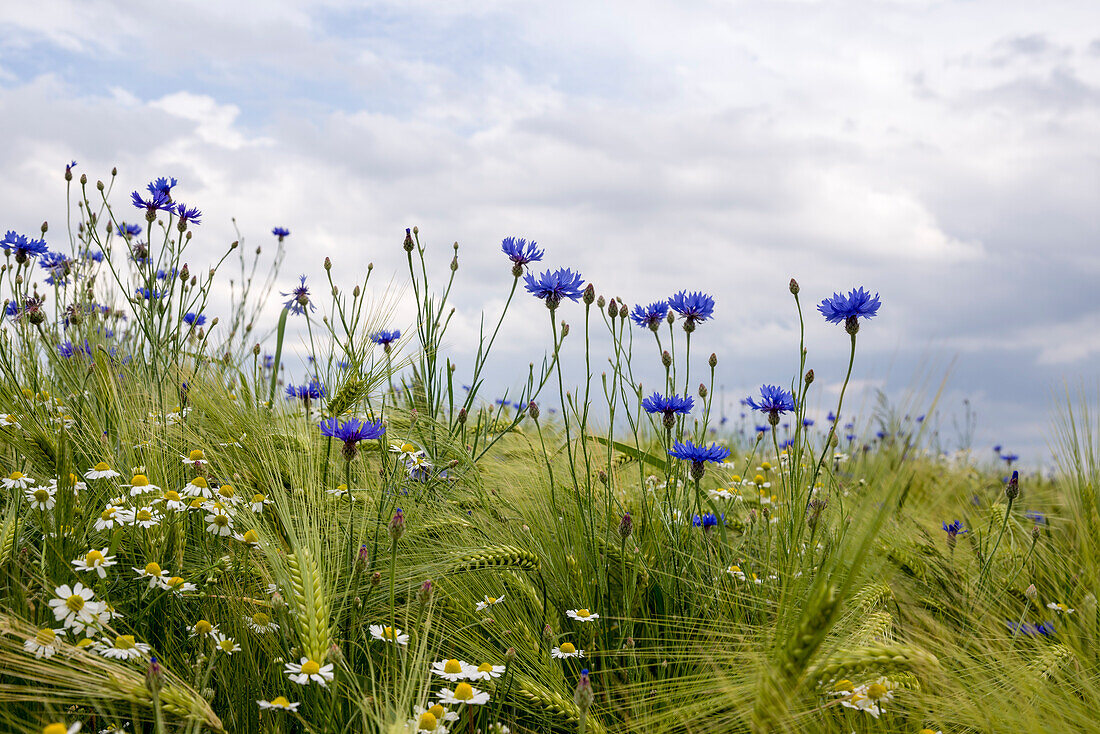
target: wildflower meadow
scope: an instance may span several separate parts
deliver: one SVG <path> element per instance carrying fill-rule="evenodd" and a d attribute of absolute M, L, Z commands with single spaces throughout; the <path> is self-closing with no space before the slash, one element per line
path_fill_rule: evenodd
<path fill-rule="evenodd" d="M 486 314 L 472 362 L 447 351 L 462 249 L 441 233 L 397 229 L 391 245 L 408 261 L 400 283 L 416 308 L 412 323 L 395 323 L 377 276 L 324 265 L 325 279 L 302 276 L 280 291 L 280 273 L 310 257 L 286 223 L 228 244 L 203 241 L 214 260 L 197 264 L 204 214 L 175 177 L 128 184 L 117 170 L 99 180 L 73 162 L 63 168 L 70 220 L 3 235 L 0 302 L 0 731 L 40 734 L 84 732 L 398 733 L 811 732 L 863 733 L 1068 732 L 1092 730 L 1099 707 L 1100 446 L 1084 399 L 1067 399 L 1051 434 L 1060 468 L 1043 475 L 1002 446 L 985 459 L 944 453 L 930 428 L 936 393 L 854 409 L 848 387 L 861 375 L 860 344 L 878 339 L 875 318 L 892 304 L 873 282 L 835 284 L 835 292 L 809 293 L 790 274 L 788 317 L 800 326 L 786 372 L 752 376 L 760 386 L 728 417 L 716 396 L 716 373 L 740 357 L 711 348 L 724 306 L 702 291 L 609 295 L 584 278 L 585 262 L 560 262 L 551 248 L 516 236 L 470 246 L 499 251 L 499 277 L 478 287 L 499 292 L 502 310 Z M 522 299 L 538 299 L 545 354 L 501 385 L 487 376 L 509 308 Z M 825 332 L 848 350 L 846 364 L 815 365 L 804 336 Z M 829 408 L 826 420 L 812 420 L 809 403 Z M 823 379 L 843 385 L 837 396 L 820 392 Z"/>

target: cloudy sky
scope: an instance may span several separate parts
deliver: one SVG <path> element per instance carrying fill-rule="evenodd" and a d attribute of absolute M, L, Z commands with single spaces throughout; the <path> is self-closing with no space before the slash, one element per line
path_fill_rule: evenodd
<path fill-rule="evenodd" d="M 547 265 L 578 268 L 605 295 L 646 303 L 685 288 L 714 294 L 717 316 L 695 334 L 698 353 L 718 352 L 725 394 L 739 396 L 764 381 L 787 381 L 796 366 L 798 331 L 786 282 L 798 277 L 806 303 L 861 284 L 882 294 L 883 311 L 860 333 L 859 386 L 884 388 L 897 401 L 914 388 L 948 382 L 939 405 L 945 443 L 956 443 L 952 416 L 968 398 L 978 417 L 977 448 L 1002 443 L 1035 463 L 1046 457 L 1053 396 L 1063 384 L 1096 386 L 1100 336 L 1100 8 L 1093 2 L 939 1 L 505 2 L 363 2 L 287 0 L 223 3 L 145 3 L 41 0 L 0 6 L 0 228 L 34 232 L 41 220 L 64 221 L 63 164 L 74 158 L 93 181 L 117 165 L 126 192 L 161 174 L 179 177 L 178 197 L 204 210 L 193 260 L 212 260 L 232 237 L 234 215 L 249 245 L 270 243 L 273 224 L 291 228 L 285 287 L 301 272 L 318 279 L 322 258 L 330 255 L 350 284 L 370 260 L 381 283 L 401 278 L 403 229 L 416 223 L 444 274 L 452 241 L 462 245 L 453 346 L 460 357 L 472 351 L 480 311 L 499 308 L 511 280 L 498 243 L 506 235 L 528 236 L 547 248 Z M 548 342 L 545 308 L 525 297 L 507 321 L 493 375 L 502 385 L 519 382 L 511 367 L 540 357 Z M 806 339 L 825 411 L 846 366 L 846 335 L 810 314 Z M 395 327 L 408 327 L 409 311 L 398 309 Z M 581 310 L 563 308 L 563 318 L 577 322 Z"/>

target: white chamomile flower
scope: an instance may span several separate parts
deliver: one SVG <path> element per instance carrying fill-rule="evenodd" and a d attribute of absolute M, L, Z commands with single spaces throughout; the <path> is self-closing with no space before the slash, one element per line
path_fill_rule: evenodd
<path fill-rule="evenodd" d="M 1048 609 L 1050 609 L 1059 613 L 1069 614 L 1074 613 L 1075 609 L 1069 608 L 1066 604 L 1058 602 L 1051 602 L 1046 605 Z"/>
<path fill-rule="evenodd" d="M 369 626 L 369 630 L 373 638 L 377 640 L 394 643 L 403 646 L 407 646 L 409 639 L 409 634 L 403 634 L 400 629 L 388 626 L 378 625 L 373 624 Z"/>
<path fill-rule="evenodd" d="M 461 682 L 456 685 L 454 690 L 447 688 L 442 689 L 438 695 L 438 700 L 442 703 L 453 704 L 483 705 L 489 702 L 490 698 L 489 693 L 472 687 L 469 683 Z"/>
<path fill-rule="evenodd" d="M 93 601 L 94 593 L 90 588 L 85 587 L 78 581 L 74 586 L 62 585 L 55 589 L 56 598 L 49 600 L 49 606 L 53 608 L 56 620 L 62 623 L 64 628 L 80 632 L 98 621 L 97 616 L 102 611 L 102 606 L 100 602 Z"/>
<path fill-rule="evenodd" d="M 73 560 L 72 563 L 78 571 L 94 571 L 98 574 L 100 578 L 106 578 L 106 573 L 105 568 L 111 566 L 116 565 L 115 556 L 108 556 L 109 547 L 105 547 L 100 550 L 93 549 L 88 552 L 84 557 Z"/>
<path fill-rule="evenodd" d="M 265 505 L 272 503 L 263 493 L 254 493 L 250 501 L 249 505 L 253 512 L 258 513 L 262 513 Z"/>
<path fill-rule="evenodd" d="M 55 505 L 55 491 L 45 487 L 39 487 L 35 488 L 25 488 L 24 495 L 30 504 L 32 508 L 44 511 L 52 509 Z"/>
<path fill-rule="evenodd" d="M 244 618 L 246 625 L 254 632 L 261 634 L 266 634 L 271 633 L 279 629 L 279 625 L 271 620 L 270 616 L 264 612 L 257 612 L 252 615 Z"/>
<path fill-rule="evenodd" d="M 735 487 L 728 488 L 712 489 L 708 491 L 709 496 L 714 499 L 735 500 L 741 500 L 742 496 L 740 490 Z"/>
<path fill-rule="evenodd" d="M 188 457 L 181 456 L 181 464 L 192 466 L 198 469 L 208 464 L 203 449 L 197 449 L 190 451 Z"/>
<path fill-rule="evenodd" d="M 120 519 L 118 516 L 118 508 L 111 506 L 107 506 L 103 511 L 99 517 L 95 521 L 94 528 L 98 531 L 113 529 L 116 525 L 120 524 Z"/>
<path fill-rule="evenodd" d="M 187 592 L 195 591 L 197 588 L 195 584 L 190 582 L 186 582 L 181 576 L 173 576 L 161 580 L 160 584 L 162 589 L 180 594 Z"/>
<path fill-rule="evenodd" d="M 0 479 L 0 483 L 7 489 L 25 489 L 35 484 L 36 480 L 18 471 L 13 471 L 7 478 Z"/>
<path fill-rule="evenodd" d="M 51 628 L 47 627 L 38 630 L 37 634 L 32 638 L 27 639 L 24 643 L 24 649 L 34 654 L 37 659 L 48 658 L 55 654 L 59 648 L 61 643 L 60 635 L 65 633 L 64 627 L 60 628 Z"/>
<path fill-rule="evenodd" d="M 855 688 L 850 696 L 839 701 L 843 706 L 863 711 L 878 719 L 882 712 L 882 703 L 892 700 L 892 693 L 885 683 L 884 679 L 880 679 L 878 682 L 862 685 Z"/>
<path fill-rule="evenodd" d="M 746 577 L 744 573 L 739 566 L 735 564 L 728 567 L 727 572 L 735 578 L 740 581 L 745 581 Z"/>
<path fill-rule="evenodd" d="M 140 507 L 126 512 L 126 522 L 134 526 L 147 529 L 155 526 L 160 522 L 161 518 L 160 514 L 150 507 Z"/>
<path fill-rule="evenodd" d="M 230 655 L 241 650 L 240 645 L 236 643 L 234 639 L 227 636 L 219 632 L 211 634 L 211 636 L 215 644 L 215 650 Z"/>
<path fill-rule="evenodd" d="M 98 646 L 101 655 L 114 659 L 125 660 L 130 660 L 139 658 L 150 651 L 151 647 L 147 643 L 136 642 L 133 635 L 120 635 L 112 642 L 102 641 Z"/>
<path fill-rule="evenodd" d="M 130 485 L 119 485 L 122 487 L 129 487 L 130 491 L 130 496 L 134 497 L 151 492 L 158 492 L 161 488 L 151 483 L 145 474 L 138 473 L 133 475 Z"/>
<path fill-rule="evenodd" d="M 206 530 L 217 536 L 231 536 L 233 532 L 232 522 L 228 515 L 222 511 L 219 511 L 206 515 L 204 519 L 207 524 Z"/>
<path fill-rule="evenodd" d="M 323 687 L 327 687 L 327 682 L 332 681 L 334 677 L 333 664 L 320 665 L 316 662 L 306 657 L 302 657 L 299 664 L 285 663 L 284 670 L 290 680 L 300 685 L 308 685 L 311 681 L 319 684 Z"/>
<path fill-rule="evenodd" d="M 433 662 L 431 666 L 431 671 L 433 674 L 453 682 L 465 679 L 471 666 L 466 662 L 455 659 L 450 659 L 446 660 Z"/>
<path fill-rule="evenodd" d="M 577 649 L 572 643 L 566 642 L 557 647 L 554 647 L 551 651 L 552 657 L 560 659 L 571 658 L 583 658 L 585 654 L 583 649 Z"/>
<path fill-rule="evenodd" d="M 600 614 L 591 613 L 587 608 L 581 608 L 579 609 L 567 610 L 566 615 L 575 621 L 584 622 L 593 622 L 599 619 Z"/>
<path fill-rule="evenodd" d="M 296 712 L 301 702 L 290 702 L 285 696 L 278 696 L 270 701 L 262 700 L 258 700 L 257 703 L 262 710 L 281 710 L 285 711 Z"/>
<path fill-rule="evenodd" d="M 136 573 L 138 578 L 145 578 L 149 579 L 149 587 L 154 588 L 161 586 L 168 577 L 168 572 L 155 562 L 148 562 L 144 568 L 131 567 Z"/>
<path fill-rule="evenodd" d="M 483 663 L 475 667 L 471 666 L 467 676 L 469 680 L 490 680 L 498 677 L 505 672 L 505 665 L 493 665 L 489 663 Z"/>
<path fill-rule="evenodd" d="M 180 511 L 185 510 L 187 506 L 182 497 L 176 490 L 165 490 L 153 503 L 163 503 L 166 509 L 172 511 Z"/>
<path fill-rule="evenodd" d="M 340 484 L 334 489 L 326 490 L 326 493 L 338 498 L 351 497 L 351 496 L 346 484 Z"/>
<path fill-rule="evenodd" d="M 215 498 L 218 501 L 222 503 L 232 504 L 239 503 L 241 499 L 236 490 L 231 484 L 223 484 L 218 486 Z"/>
<path fill-rule="evenodd" d="M 500 597 L 495 597 L 484 596 L 483 601 L 477 603 L 475 607 L 476 611 L 482 611 L 488 609 L 490 606 L 501 603 L 505 597 L 503 593 Z"/>
<path fill-rule="evenodd" d="M 214 493 L 205 477 L 201 476 L 197 476 L 180 490 L 180 494 L 191 497 L 200 497 L 208 499 L 213 498 Z"/>
<path fill-rule="evenodd" d="M 418 451 L 416 446 L 408 441 L 402 444 L 390 444 L 389 452 L 401 454 L 401 458 L 406 458 L 414 456 Z"/>
<path fill-rule="evenodd" d="M 108 463 L 101 461 L 85 473 L 84 477 L 87 479 L 105 479 L 114 478 L 120 476 L 119 472 L 113 470 Z"/>
<path fill-rule="evenodd" d="M 254 547 L 258 546 L 260 542 L 259 535 L 255 529 L 248 529 L 244 534 L 238 533 L 233 535 L 233 538 L 238 541 Z"/>

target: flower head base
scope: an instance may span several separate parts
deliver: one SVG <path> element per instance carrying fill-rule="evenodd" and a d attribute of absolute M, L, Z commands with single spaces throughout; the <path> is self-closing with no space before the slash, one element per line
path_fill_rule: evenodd
<path fill-rule="evenodd" d="M 513 273 L 517 279 L 523 272 L 522 268 L 532 262 L 541 261 L 545 251 L 536 247 L 537 243 L 533 241 L 528 242 L 525 238 L 508 237 L 503 239 L 501 249 L 514 264 Z"/>
<path fill-rule="evenodd" d="M 686 415 L 692 410 L 694 403 L 692 396 L 681 397 L 674 394 L 666 397 L 656 392 L 641 401 L 642 408 L 651 414 L 663 413 L 663 424 L 666 429 L 670 430 L 674 427 L 677 414 Z"/>
<path fill-rule="evenodd" d="M 569 269 L 563 268 L 556 271 L 545 271 L 537 279 L 531 273 L 525 274 L 525 287 L 528 292 L 545 301 L 548 309 L 555 310 L 562 300 L 566 298 L 576 302 L 582 296 L 584 281 L 580 273 L 574 273 Z"/>
<path fill-rule="evenodd" d="M 696 324 L 704 321 L 712 317 L 715 303 L 713 298 L 701 292 L 692 292 L 682 291 L 669 298 L 669 307 L 682 317 L 684 330 L 691 333 L 695 328 Z"/>
<path fill-rule="evenodd" d="M 859 318 L 869 319 L 876 316 L 881 304 L 878 293 L 873 296 L 861 287 L 849 292 L 847 296 L 840 293 L 834 293 L 832 297 L 824 299 L 817 307 L 828 323 L 845 323 L 846 331 L 853 336 L 859 331 Z"/>
<path fill-rule="evenodd" d="M 640 305 L 635 305 L 631 314 L 631 318 L 637 326 L 649 329 L 656 332 L 667 317 L 669 309 L 668 301 L 662 300 L 650 304 L 644 307 Z"/>
<path fill-rule="evenodd" d="M 304 314 L 307 307 L 313 312 L 315 308 L 310 299 L 309 289 L 306 285 L 306 275 L 300 275 L 300 284 L 290 292 L 282 292 L 281 295 L 290 297 L 288 301 L 284 303 L 284 308 L 294 315 Z"/>

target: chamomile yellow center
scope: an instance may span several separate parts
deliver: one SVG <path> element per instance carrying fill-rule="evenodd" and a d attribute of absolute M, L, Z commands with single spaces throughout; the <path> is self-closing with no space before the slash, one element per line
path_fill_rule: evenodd
<path fill-rule="evenodd" d="M 108 471 L 110 470 L 110 466 L 105 462 L 100 461 L 92 469 L 97 472 Z"/>
<path fill-rule="evenodd" d="M 174 576 L 166 580 L 166 584 L 171 588 L 176 588 L 181 586 L 184 584 L 184 580 L 182 577 Z"/>
<path fill-rule="evenodd" d="M 262 503 L 266 501 L 266 496 L 261 493 L 257 493 L 252 496 L 252 503 Z"/>
<path fill-rule="evenodd" d="M 770 470 L 772 467 L 770 463 L 766 461 L 764 461 L 761 466 L 761 467 L 765 472 Z"/>
<path fill-rule="evenodd" d="M 40 502 L 44 502 L 49 499 L 49 494 L 47 490 L 43 489 L 38 489 L 34 491 L 33 495 L 36 501 Z"/>
<path fill-rule="evenodd" d="M 582 618 L 587 618 L 591 616 L 590 610 L 583 608 L 577 610 L 576 615 Z"/>
<path fill-rule="evenodd" d="M 85 638 L 76 643 L 76 648 L 85 648 L 95 644 L 95 640 L 91 638 Z"/>
<path fill-rule="evenodd" d="M 742 480 L 741 476 L 737 474 L 733 474 L 731 478 L 731 482 L 736 483 L 740 483 Z"/>
<path fill-rule="evenodd" d="M 565 653 L 572 654 L 576 652 L 576 647 L 571 643 L 567 642 L 562 644 L 561 644 L 559 649 L 561 653 Z"/>
<path fill-rule="evenodd" d="M 204 450 L 197 449 L 193 450 L 189 453 L 189 459 L 192 461 L 201 461 L 205 460 Z"/>
<path fill-rule="evenodd" d="M 164 499 L 169 501 L 178 502 L 181 500 L 181 497 L 177 491 L 173 490 L 169 490 L 164 493 Z"/>
<path fill-rule="evenodd" d="M 393 627 L 389 626 L 385 626 L 383 630 L 383 637 L 390 639 L 396 639 L 396 633 Z"/>
<path fill-rule="evenodd" d="M 758 485 L 762 485 L 765 481 L 763 475 L 759 474 L 754 476 L 753 482 Z"/>
<path fill-rule="evenodd" d="M 105 560 L 103 554 L 97 550 L 92 550 L 87 553 L 85 560 L 85 564 L 90 566 L 93 565 L 97 565 Z"/>
<path fill-rule="evenodd" d="M 85 606 L 85 600 L 80 594 L 73 594 L 67 598 L 65 603 L 67 608 L 74 612 L 79 612 Z"/>
<path fill-rule="evenodd" d="M 14 480 L 20 480 L 24 478 L 24 474 L 18 471 L 14 471 L 9 475 L 9 479 Z"/>
<path fill-rule="evenodd" d="M 143 508 L 136 513 L 135 519 L 140 522 L 144 522 L 152 520 L 153 516 L 151 512 L 147 509 Z"/>
<path fill-rule="evenodd" d="M 841 679 L 834 684 L 833 688 L 834 692 L 849 691 L 854 687 L 851 681 L 847 679 Z"/>
<path fill-rule="evenodd" d="M 115 648 L 121 650 L 129 650 L 135 648 L 135 638 L 131 635 L 122 635 L 117 637 L 114 644 Z"/>
<path fill-rule="evenodd" d="M 248 543 L 259 543 L 259 538 L 257 533 L 254 529 L 250 529 L 243 534 L 243 540 Z"/>
<path fill-rule="evenodd" d="M 40 645 L 45 646 L 52 645 L 56 638 L 56 634 L 54 630 L 50 628 L 45 628 L 39 630 L 35 637 L 35 641 Z"/>
<path fill-rule="evenodd" d="M 231 498 L 235 497 L 235 489 L 230 485 L 222 485 L 218 491 L 222 497 Z"/>
<path fill-rule="evenodd" d="M 111 519 L 116 512 L 116 508 L 106 508 L 101 514 L 101 520 L 107 521 Z"/>
<path fill-rule="evenodd" d="M 486 597 L 486 602 L 490 604 L 494 604 L 497 602 L 497 598 L 490 597 Z"/>
<path fill-rule="evenodd" d="M 220 648 L 224 651 L 232 651 L 234 647 L 234 641 L 227 639 L 223 639 L 218 642 Z"/>
<path fill-rule="evenodd" d="M 63 723 L 52 723 L 43 728 L 42 734 L 66 734 L 68 730 Z"/>
<path fill-rule="evenodd" d="M 212 522 L 217 525 L 221 527 L 227 526 L 229 523 L 229 518 L 225 515 L 219 514 L 214 517 Z"/>
<path fill-rule="evenodd" d="M 134 486 L 139 487 L 144 486 L 148 486 L 150 483 L 146 475 L 142 474 L 137 474 L 133 476 L 131 483 Z"/>
<path fill-rule="evenodd" d="M 432 714 L 436 719 L 437 721 L 443 719 L 445 714 L 445 711 L 442 705 L 437 703 L 432 706 L 428 708 L 428 712 Z"/>
<path fill-rule="evenodd" d="M 194 486 L 201 488 L 208 488 L 209 486 L 205 478 L 200 476 L 192 479 L 190 483 Z"/>
<path fill-rule="evenodd" d="M 152 576 L 159 576 L 162 574 L 162 570 L 158 563 L 154 562 L 151 562 L 146 565 L 145 570 L 145 574 Z"/>
<path fill-rule="evenodd" d="M 867 689 L 867 694 L 870 699 L 874 700 L 878 700 L 884 697 L 888 692 L 886 687 L 878 683 L 872 683 Z"/>
<path fill-rule="evenodd" d="M 477 668 L 478 672 L 489 673 L 493 672 L 493 666 L 488 663 L 481 663 Z"/>
<path fill-rule="evenodd" d="M 193 627 L 194 632 L 199 635 L 205 635 L 210 633 L 213 629 L 212 624 L 205 620 L 199 620 Z"/>
<path fill-rule="evenodd" d="M 448 674 L 457 674 L 462 672 L 462 667 L 460 663 L 457 659 L 448 659 L 444 666 L 444 672 Z"/>
<path fill-rule="evenodd" d="M 192 499 L 189 505 L 190 508 L 195 509 L 201 508 L 203 504 L 203 499 L 195 497 L 197 498 Z"/>
<path fill-rule="evenodd" d="M 278 696 L 270 702 L 272 705 L 283 708 L 289 708 L 290 704 L 289 700 L 283 696 Z"/>
<path fill-rule="evenodd" d="M 437 718 L 429 711 L 425 711 L 419 718 L 417 726 L 419 730 L 428 731 L 434 731 L 438 724 Z"/>
<path fill-rule="evenodd" d="M 473 697 L 473 690 L 471 685 L 465 682 L 461 682 L 455 687 L 454 694 L 455 699 L 463 701 L 471 700 Z"/>
<path fill-rule="evenodd" d="M 265 613 L 261 612 L 257 612 L 252 616 L 252 620 L 255 625 L 260 626 L 267 626 L 270 621 L 270 617 Z"/>
<path fill-rule="evenodd" d="M 320 669 L 319 664 L 312 660 L 306 660 L 308 661 L 301 665 L 300 672 L 301 674 L 310 675 L 314 675 L 318 673 Z"/>

